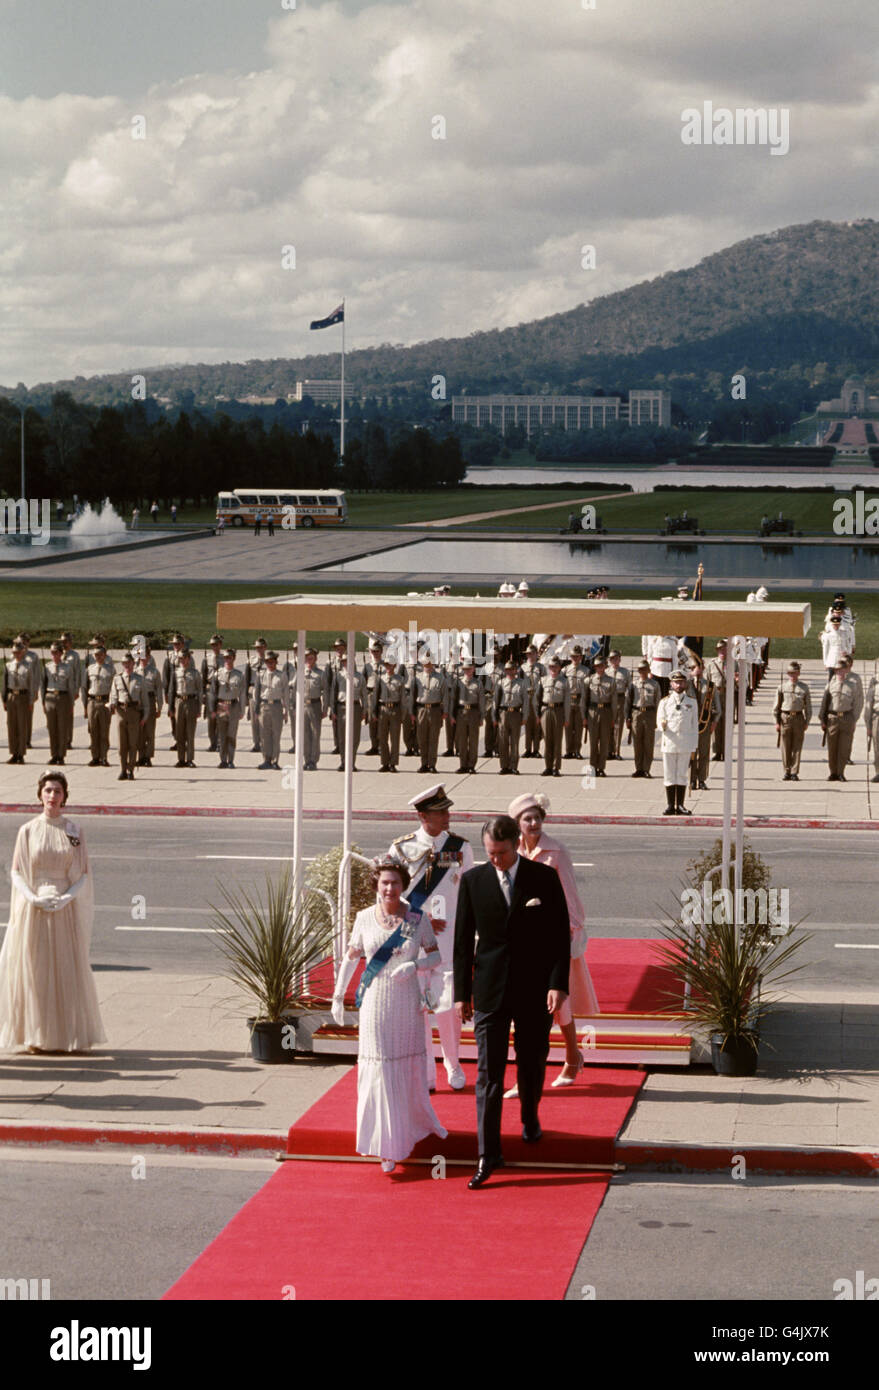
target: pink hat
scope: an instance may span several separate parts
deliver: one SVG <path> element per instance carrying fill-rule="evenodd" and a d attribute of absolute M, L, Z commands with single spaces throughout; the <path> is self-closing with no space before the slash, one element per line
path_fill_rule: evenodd
<path fill-rule="evenodd" d="M 550 809 L 550 803 L 548 797 L 539 792 L 521 794 L 508 805 L 508 815 L 516 819 L 527 810 L 531 808 L 536 808 L 547 814 Z"/>

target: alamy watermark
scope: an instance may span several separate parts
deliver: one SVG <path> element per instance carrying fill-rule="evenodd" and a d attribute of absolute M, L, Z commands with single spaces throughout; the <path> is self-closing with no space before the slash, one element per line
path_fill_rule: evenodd
<path fill-rule="evenodd" d="M 463 663 L 481 667 L 494 656 L 496 646 L 494 629 L 472 631 L 467 630 L 419 628 L 415 620 L 410 620 L 407 631 L 397 628 L 389 629 L 381 659 L 409 666 L 429 656 L 435 664 L 444 664 L 453 659 L 463 659 Z"/>
<path fill-rule="evenodd" d="M 30 535 L 32 545 L 41 546 L 49 543 L 51 532 L 51 500 L 47 498 L 40 499 L 8 498 L 0 500 L 0 534 L 15 535 Z"/>
<path fill-rule="evenodd" d="M 727 887 L 713 890 L 706 881 L 701 889 L 687 888 L 681 893 L 682 925 L 730 925 L 735 920 L 747 925 L 767 926 L 778 929 L 778 934 L 790 931 L 790 914 L 789 889 L 740 889 L 735 892 Z"/>
<path fill-rule="evenodd" d="M 863 489 L 856 489 L 852 498 L 842 497 L 835 499 L 832 505 L 834 514 L 833 530 L 836 535 L 879 535 L 879 495 L 866 498 Z"/>
<path fill-rule="evenodd" d="M 714 108 L 712 101 L 703 101 L 701 111 L 698 107 L 687 108 L 681 112 L 681 141 L 686 145 L 768 145 L 772 156 L 783 155 L 789 153 L 789 122 L 790 112 L 788 108 Z"/>

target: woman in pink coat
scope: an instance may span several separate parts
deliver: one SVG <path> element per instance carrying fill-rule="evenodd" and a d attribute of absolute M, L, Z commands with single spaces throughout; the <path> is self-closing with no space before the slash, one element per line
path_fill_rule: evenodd
<path fill-rule="evenodd" d="M 572 1085 L 584 1064 L 584 1059 L 578 1047 L 574 1015 L 591 1016 L 599 1014 L 599 1005 L 585 959 L 587 940 L 585 928 L 585 911 L 576 886 L 572 860 L 567 848 L 544 832 L 544 821 L 550 806 L 548 798 L 541 793 L 526 793 L 514 799 L 508 807 L 509 814 L 517 820 L 521 834 L 518 850 L 521 855 L 554 868 L 560 877 L 569 913 L 571 936 L 570 994 L 554 1017 L 565 1039 L 566 1049 L 566 1062 L 559 1075 L 552 1083 L 554 1087 Z"/>

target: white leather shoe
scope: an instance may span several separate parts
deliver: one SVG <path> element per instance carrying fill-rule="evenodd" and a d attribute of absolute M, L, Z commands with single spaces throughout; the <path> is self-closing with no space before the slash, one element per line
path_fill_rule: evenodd
<path fill-rule="evenodd" d="M 572 1077 L 570 1074 L 570 1070 L 573 1064 L 565 1063 L 559 1075 L 551 1082 L 552 1088 L 572 1086 L 585 1064 L 582 1054 L 578 1054 L 578 1063 Z"/>
<path fill-rule="evenodd" d="M 454 1090 L 458 1091 L 464 1088 L 466 1084 L 466 1078 L 460 1065 L 458 1065 L 452 1068 L 446 1067 L 447 1075 L 450 1087 Z"/>
<path fill-rule="evenodd" d="M 381 1162 L 381 1169 L 383 1173 L 388 1174 L 393 1172 L 397 1164 L 393 1161 L 382 1159 Z"/>
<path fill-rule="evenodd" d="M 513 1085 L 515 1086 L 504 1092 L 503 1099 L 508 1099 L 517 1098 L 519 1094 L 517 1085 Z"/>

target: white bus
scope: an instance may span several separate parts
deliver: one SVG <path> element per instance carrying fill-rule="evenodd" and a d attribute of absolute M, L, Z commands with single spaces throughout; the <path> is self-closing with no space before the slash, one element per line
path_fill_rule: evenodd
<path fill-rule="evenodd" d="M 344 524 L 347 519 L 347 502 L 343 491 L 334 489 L 273 489 L 258 487 L 236 489 L 218 494 L 216 515 L 218 522 L 222 516 L 226 524 L 239 527 L 253 526 L 258 515 L 262 517 L 264 525 L 270 516 L 274 523 L 290 529 L 311 528 L 315 526 Z"/>

